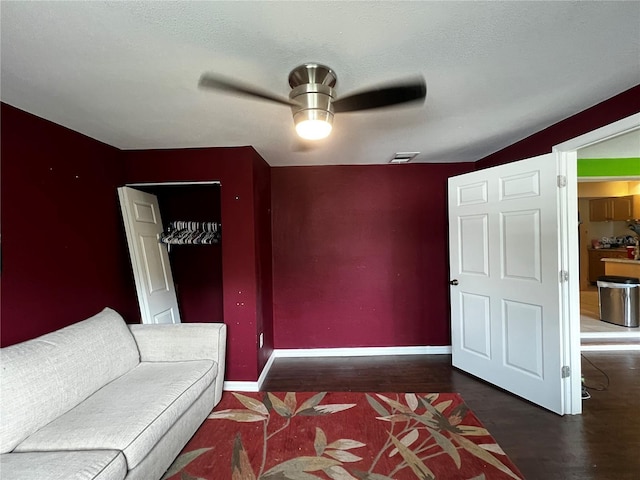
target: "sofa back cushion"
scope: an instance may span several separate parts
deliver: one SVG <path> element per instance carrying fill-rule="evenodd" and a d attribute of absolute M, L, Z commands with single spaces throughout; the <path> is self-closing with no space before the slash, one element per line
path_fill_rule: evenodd
<path fill-rule="evenodd" d="M 0 349 L 0 453 L 8 452 L 27 437 L 62 414 L 68 411 L 102 387 L 135 367 L 139 362 L 139 354 L 135 341 L 122 317 L 112 309 L 107 308 L 90 318 L 62 329 L 25 342 Z"/>

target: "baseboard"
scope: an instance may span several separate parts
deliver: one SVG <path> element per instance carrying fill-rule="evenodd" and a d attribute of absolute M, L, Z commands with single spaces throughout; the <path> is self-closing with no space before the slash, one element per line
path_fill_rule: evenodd
<path fill-rule="evenodd" d="M 268 373 L 272 366 L 274 362 L 275 358 L 273 354 L 272 354 L 267 361 L 260 375 L 257 383 L 258 389 L 259 392 L 261 388 L 268 374 Z"/>
<path fill-rule="evenodd" d="M 257 381 L 225 381 L 223 385 L 223 390 L 230 391 L 257 392 L 260 390 L 276 357 L 272 354 L 267 361 Z"/>
<path fill-rule="evenodd" d="M 429 354 L 451 354 L 451 346 L 408 346 L 406 347 L 366 347 L 344 348 L 326 348 L 304 349 L 274 349 L 272 356 L 277 358 L 326 357 L 344 357 L 367 356 L 404 355 Z"/>
<path fill-rule="evenodd" d="M 251 392 L 256 392 L 260 391 L 257 380 L 256 382 L 248 381 L 225 381 L 223 385 L 223 390 L 228 391 Z"/>
<path fill-rule="evenodd" d="M 640 344 L 621 344 L 591 344 L 581 345 L 580 351 L 584 352 L 605 351 L 613 352 L 616 351 L 640 351 Z"/>
<path fill-rule="evenodd" d="M 257 381 L 224 381 L 223 390 L 230 391 L 259 392 L 276 358 L 293 358 L 344 357 L 369 356 L 401 355 L 432 354 L 451 354 L 451 346 L 412 346 L 410 347 L 368 347 L 346 348 L 290 349 L 275 349 L 272 353 L 265 365 Z"/>

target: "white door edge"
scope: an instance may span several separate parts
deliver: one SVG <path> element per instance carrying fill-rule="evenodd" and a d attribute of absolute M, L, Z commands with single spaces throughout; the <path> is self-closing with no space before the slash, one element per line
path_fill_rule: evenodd
<path fill-rule="evenodd" d="M 556 153 L 557 159 L 561 174 L 566 177 L 566 186 L 559 189 L 560 200 L 559 225 L 561 247 L 560 252 L 560 269 L 568 273 L 568 281 L 560 283 L 560 311 L 562 351 L 563 365 L 569 367 L 570 375 L 564 379 L 564 389 L 563 414 L 578 414 L 582 413 L 581 382 L 580 329 L 579 252 L 578 239 L 577 164 L 577 151 L 572 151 Z M 577 331 L 577 342 L 574 336 Z M 577 315 L 572 314 L 577 311 Z"/>
<path fill-rule="evenodd" d="M 561 210 L 562 259 L 561 264 L 568 273 L 568 281 L 561 294 L 561 317 L 563 337 L 563 356 L 565 363 L 570 369 L 571 375 L 566 379 L 564 409 L 565 414 L 582 414 L 581 383 L 580 311 L 579 301 L 579 266 L 577 248 L 578 240 L 577 223 L 577 150 L 608 139 L 636 130 L 640 129 L 640 113 L 638 113 L 556 145 L 552 150 L 567 179 L 567 186 L 561 190 L 562 201 Z"/>
<path fill-rule="evenodd" d="M 140 292 L 144 291 L 144 286 L 141 282 L 140 278 L 144 274 L 135 253 L 131 251 L 131 247 L 136 241 L 130 221 L 130 213 L 126 204 L 127 200 L 125 195 L 125 191 L 123 187 L 118 187 L 117 192 L 119 199 L 121 216 L 123 223 L 130 263 L 133 271 L 133 277 L 136 290 L 136 297 L 138 304 L 142 323 L 145 323 L 145 319 L 149 318 L 150 314 L 147 304 L 142 300 Z"/>

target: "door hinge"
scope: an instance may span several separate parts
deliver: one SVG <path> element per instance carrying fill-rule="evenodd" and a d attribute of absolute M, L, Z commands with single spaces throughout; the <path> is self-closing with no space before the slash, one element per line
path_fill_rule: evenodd
<path fill-rule="evenodd" d="M 564 270 L 561 270 L 559 273 L 559 279 L 560 283 L 567 282 L 569 278 L 569 274 L 568 271 Z"/>
<path fill-rule="evenodd" d="M 566 378 L 570 377 L 571 371 L 569 366 L 564 366 L 562 367 L 561 376 L 562 378 Z"/>
<path fill-rule="evenodd" d="M 557 186 L 561 188 L 564 187 L 566 187 L 567 183 L 567 177 L 564 175 L 558 175 L 557 178 Z"/>

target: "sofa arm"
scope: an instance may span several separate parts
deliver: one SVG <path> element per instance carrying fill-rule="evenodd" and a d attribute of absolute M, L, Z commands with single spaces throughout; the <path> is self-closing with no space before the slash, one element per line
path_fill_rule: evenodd
<path fill-rule="evenodd" d="M 224 379 L 226 348 L 227 326 L 223 323 L 183 323 L 181 324 L 130 324 L 129 328 L 137 344 L 141 361 L 181 361 L 211 359 L 217 362 L 218 370 L 216 380 L 216 404 L 221 396 Z"/>

